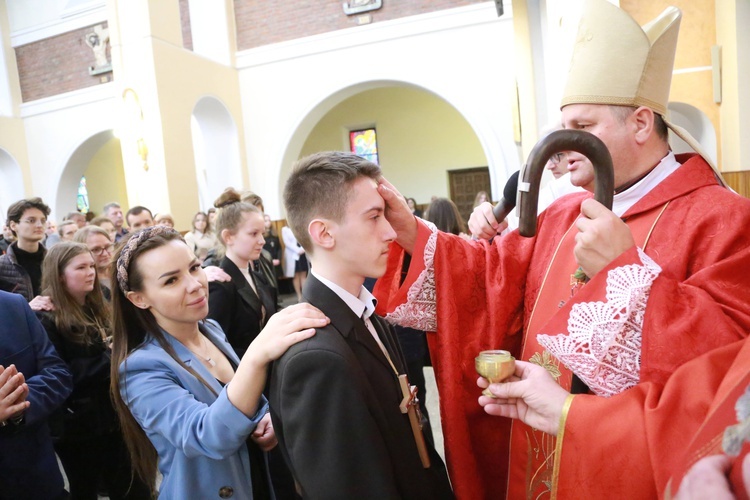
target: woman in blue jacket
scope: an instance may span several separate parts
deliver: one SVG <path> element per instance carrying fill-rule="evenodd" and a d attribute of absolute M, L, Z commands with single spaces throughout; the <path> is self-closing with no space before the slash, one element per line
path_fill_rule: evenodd
<path fill-rule="evenodd" d="M 112 273 L 118 285 L 113 290 L 113 314 L 112 393 L 136 471 L 153 488 L 157 463 L 163 478 L 159 493 L 160 498 L 253 498 L 251 471 L 247 442 L 249 438 L 265 449 L 276 444 L 268 413 L 267 401 L 262 395 L 268 364 L 285 352 L 289 346 L 314 335 L 314 328 L 326 325 L 329 321 L 320 311 L 306 304 L 290 307 L 272 317 L 241 359 L 237 358 L 218 324 L 204 320 L 208 313 L 208 289 L 205 274 L 194 254 L 177 232 L 169 228 L 156 226 L 135 233 L 114 256 Z"/>

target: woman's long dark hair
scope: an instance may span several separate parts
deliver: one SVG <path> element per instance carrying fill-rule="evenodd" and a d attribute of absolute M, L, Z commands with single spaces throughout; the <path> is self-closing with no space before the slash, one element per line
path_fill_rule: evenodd
<path fill-rule="evenodd" d="M 118 280 L 117 267 L 118 260 L 124 251 L 131 251 L 127 274 L 127 287 L 132 291 L 142 291 L 144 278 L 137 264 L 140 257 L 147 252 L 165 245 L 174 240 L 185 242 L 177 231 L 164 228 L 160 233 L 146 238 L 132 250 L 128 250 L 127 242 L 123 242 L 116 252 L 111 265 L 111 273 L 113 285 L 112 294 L 113 333 L 110 392 L 119 417 L 124 438 L 131 456 L 134 470 L 154 493 L 158 455 L 153 445 L 130 411 L 120 391 L 127 393 L 127 380 L 120 377 L 120 366 L 127 363 L 128 356 L 142 345 L 148 337 L 153 337 L 170 357 L 212 391 L 217 394 L 200 375 L 179 358 L 165 336 L 152 313 L 148 310 L 141 309 L 132 304 L 123 291 Z"/>
<path fill-rule="evenodd" d="M 49 249 L 43 262 L 42 269 L 42 294 L 51 298 L 56 307 L 51 313 L 58 331 L 63 337 L 72 342 L 80 344 L 91 344 L 96 340 L 96 336 L 108 337 L 111 332 L 108 306 L 104 300 L 98 276 L 95 277 L 93 290 L 86 295 L 84 306 L 79 304 L 70 293 L 63 278 L 64 270 L 75 257 L 84 254 L 90 254 L 89 248 L 85 244 L 73 242 L 60 242 Z"/>
<path fill-rule="evenodd" d="M 454 202 L 446 198 L 438 198 L 430 203 L 425 217 L 428 221 L 433 222 L 440 231 L 451 233 L 456 235 L 467 232 L 465 224 Z"/>

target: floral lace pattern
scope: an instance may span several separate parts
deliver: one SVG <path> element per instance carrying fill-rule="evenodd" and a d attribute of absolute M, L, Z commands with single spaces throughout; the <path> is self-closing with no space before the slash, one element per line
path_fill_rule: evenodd
<path fill-rule="evenodd" d="M 617 394 L 638 383 L 639 379 L 643 320 L 652 283 L 661 272 L 661 268 L 638 247 L 638 252 L 642 265 L 633 264 L 609 270 L 606 281 L 606 301 L 582 303 L 573 305 L 568 320 L 568 334 L 549 335 L 541 334 L 537 337 L 538 342 L 584 382 L 595 394 L 607 397 Z"/>
<path fill-rule="evenodd" d="M 385 319 L 390 323 L 425 331 L 437 332 L 437 323 L 434 260 L 438 232 L 435 225 L 427 221 L 421 221 L 432 231 L 425 246 L 423 257 L 425 267 L 408 291 L 406 302 L 396 307 L 394 311 L 386 315 Z"/>

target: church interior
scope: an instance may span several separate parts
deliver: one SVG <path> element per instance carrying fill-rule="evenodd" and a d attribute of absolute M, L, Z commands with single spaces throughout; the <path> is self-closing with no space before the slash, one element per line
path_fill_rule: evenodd
<path fill-rule="evenodd" d="M 172 213 L 178 230 L 187 231 L 195 211 L 206 211 L 227 185 L 260 194 L 273 221 L 285 220 L 280 193 L 293 161 L 310 153 L 325 150 L 375 151 L 386 178 L 423 208 L 433 196 L 452 198 L 464 214 L 479 189 L 497 200 L 508 177 L 522 165 L 534 144 L 559 118 L 559 102 L 578 19 L 579 2 L 556 0 L 347 1 L 312 2 L 157 0 L 1 0 L 0 5 L 0 137 L 0 211 L 22 196 L 40 196 L 51 206 L 54 220 L 75 209 L 99 214 L 105 203 L 117 200 L 124 208 L 143 204 L 154 213 Z M 750 35 L 743 28 L 750 19 L 750 8 L 744 1 L 626 0 L 615 2 L 642 24 L 672 3 L 684 11 L 670 98 L 671 120 L 688 129 L 714 159 L 732 188 L 748 196 L 750 145 L 739 132 L 750 127 L 750 98 L 741 91 L 750 76 Z M 676 140 L 671 146 L 677 151 L 688 146 Z"/>

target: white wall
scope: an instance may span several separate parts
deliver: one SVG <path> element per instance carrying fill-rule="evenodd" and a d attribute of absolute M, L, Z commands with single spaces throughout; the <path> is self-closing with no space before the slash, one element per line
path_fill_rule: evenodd
<path fill-rule="evenodd" d="M 21 169 L 17 162 L 7 151 L 0 149 L 0 179 L 3 179 L 0 183 L 0 226 L 5 225 L 7 210 L 11 204 L 23 197 L 24 189 L 23 179 Z"/>
<path fill-rule="evenodd" d="M 238 131 L 237 127 L 231 115 L 224 104 L 216 98 L 207 96 L 202 98 L 195 106 L 191 120 L 191 125 L 195 165 L 200 203 L 200 210 L 204 212 L 213 207 L 213 203 L 227 186 L 242 189 L 242 181 Z"/>
<path fill-rule="evenodd" d="M 493 1 L 470 6 L 358 27 L 239 52 L 237 59 L 240 75 L 250 188 L 262 193 L 267 211 L 275 218 L 283 215 L 280 200 L 282 173 L 298 157 L 307 136 L 320 118 L 341 101 L 365 90 L 384 86 L 403 85 L 421 87 L 446 101 L 464 117 L 479 138 L 489 164 L 494 192 L 501 192 L 508 175 L 519 168 L 512 130 L 511 99 L 514 94 L 512 12 L 507 4 L 505 16 L 498 19 Z"/>
<path fill-rule="evenodd" d="M 69 201 L 58 198 L 58 192 L 67 193 L 70 186 L 75 186 L 87 167 L 92 156 L 112 137 L 111 132 L 115 127 L 115 99 L 111 94 L 114 84 L 105 84 L 53 97 L 42 99 L 21 105 L 21 113 L 24 121 L 30 169 L 33 174 L 31 190 L 34 196 L 40 196 L 53 210 L 52 218 L 58 219 L 67 211 L 71 210 Z M 74 165 L 65 170 L 74 154 Z M 96 136 L 98 140 L 86 142 Z"/>

